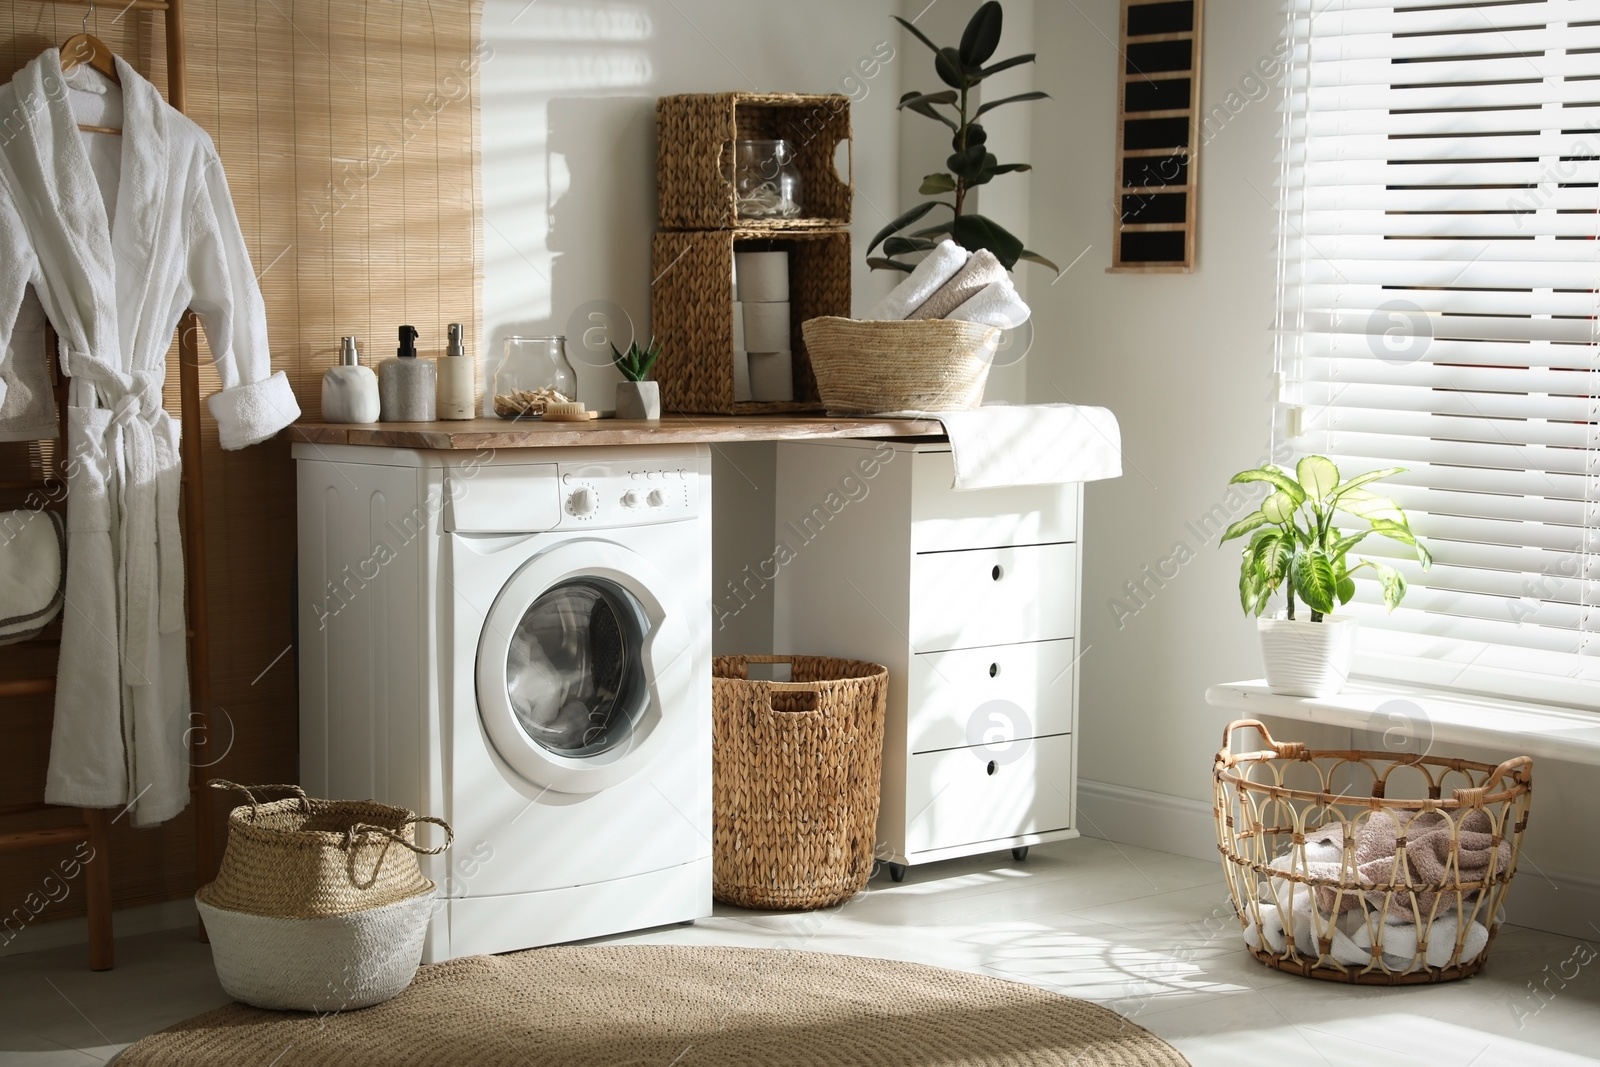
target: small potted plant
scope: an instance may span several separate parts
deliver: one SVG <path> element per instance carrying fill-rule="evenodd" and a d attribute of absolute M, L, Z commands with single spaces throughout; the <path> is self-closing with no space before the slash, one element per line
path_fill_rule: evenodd
<path fill-rule="evenodd" d="M 613 361 L 626 380 L 616 383 L 616 418 L 632 420 L 658 420 L 661 414 L 659 384 L 649 378 L 652 370 L 661 353 L 661 343 L 652 337 L 648 346 L 642 349 L 635 340 L 625 354 L 612 345 Z"/>
<path fill-rule="evenodd" d="M 1355 645 L 1356 619 L 1334 614 L 1337 605 L 1348 603 L 1356 593 L 1354 574 L 1369 567 L 1380 582 L 1385 605 L 1392 613 L 1406 594 L 1406 581 L 1401 571 L 1376 560 L 1362 559 L 1350 567 L 1346 553 L 1374 532 L 1411 547 L 1425 571 L 1431 566 L 1431 555 L 1412 533 L 1403 510 L 1391 500 L 1371 493 L 1364 486 L 1403 472 L 1405 468 L 1387 468 L 1343 481 L 1336 465 L 1324 456 L 1308 456 L 1300 460 L 1294 472 L 1271 464 L 1237 473 L 1229 484 L 1264 482 L 1273 488 L 1258 510 L 1231 525 L 1222 535 L 1221 543 L 1252 534 L 1242 553 L 1239 592 L 1244 613 L 1257 617 L 1269 689 L 1284 695 L 1323 697 L 1340 693 L 1348 676 Z M 1262 618 L 1271 600 L 1282 589 L 1288 605 L 1281 617 Z M 1335 525 L 1336 512 L 1362 522 L 1366 528 L 1347 534 Z M 1308 610 L 1309 619 L 1296 614 L 1300 603 Z"/>

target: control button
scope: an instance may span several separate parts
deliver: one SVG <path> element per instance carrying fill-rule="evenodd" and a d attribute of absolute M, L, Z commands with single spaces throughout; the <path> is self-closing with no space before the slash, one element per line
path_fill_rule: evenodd
<path fill-rule="evenodd" d="M 593 515 L 597 509 L 598 505 L 597 495 L 591 488 L 581 487 L 572 492 L 568 499 L 567 505 L 570 513 L 576 517 L 583 518 Z"/>
<path fill-rule="evenodd" d="M 666 505 L 666 499 L 664 494 L 659 490 L 653 490 L 648 494 L 647 501 L 648 505 L 653 508 L 659 508 Z"/>
<path fill-rule="evenodd" d="M 621 499 L 621 503 L 624 508 L 634 508 L 640 505 L 640 492 L 633 490 L 628 490 L 623 495 Z"/>

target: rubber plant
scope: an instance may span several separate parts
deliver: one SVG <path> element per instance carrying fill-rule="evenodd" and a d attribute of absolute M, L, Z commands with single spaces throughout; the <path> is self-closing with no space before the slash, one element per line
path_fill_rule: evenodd
<path fill-rule="evenodd" d="M 1259 617 L 1280 587 L 1287 595 L 1287 619 L 1295 619 L 1297 597 L 1311 610 L 1311 622 L 1318 622 L 1355 596 L 1354 574 L 1369 567 L 1380 581 L 1384 603 L 1392 613 L 1406 594 L 1406 580 L 1399 570 L 1375 560 L 1363 559 L 1350 567 L 1346 554 L 1369 535 L 1376 533 L 1412 547 L 1424 570 L 1431 566 L 1432 556 L 1413 534 L 1404 511 L 1393 501 L 1366 490 L 1366 485 L 1404 472 L 1405 468 L 1387 468 L 1343 480 L 1335 463 L 1321 455 L 1302 457 L 1292 475 L 1286 468 L 1270 465 L 1238 472 L 1228 484 L 1264 482 L 1273 488 L 1258 510 L 1232 524 L 1222 535 L 1221 543 L 1252 534 L 1242 553 L 1239 592 L 1244 613 Z M 1362 522 L 1366 528 L 1347 534 L 1334 524 L 1338 512 Z"/>
<path fill-rule="evenodd" d="M 952 152 L 946 162 L 947 170 L 927 175 L 920 185 L 919 194 L 950 198 L 925 201 L 895 219 L 875 236 L 868 249 L 868 265 L 875 269 L 913 270 L 915 264 L 898 257 L 929 251 L 947 236 L 970 251 L 989 249 L 1008 271 L 1021 259 L 1059 270 L 1048 258 L 1025 248 L 1022 241 L 992 219 L 967 210 L 969 192 L 1000 175 L 1031 170 L 1026 163 L 1001 163 L 988 148 L 986 131 L 979 121 L 985 114 L 1005 105 L 1048 98 L 1045 92 L 1032 91 L 987 101 L 973 109 L 971 95 L 989 76 L 1035 61 L 1035 53 L 1024 54 L 991 63 L 1001 37 L 1003 15 L 1000 0 L 988 0 L 972 16 L 957 47 L 939 47 L 906 18 L 893 17 L 934 53 L 936 74 L 950 88 L 931 93 L 912 91 L 903 95 L 897 106 L 938 122 L 950 128 Z M 939 207 L 953 212 L 947 220 L 909 232 L 904 232 Z M 870 255 L 881 243 L 884 256 Z"/>
<path fill-rule="evenodd" d="M 653 337 L 648 346 L 642 349 L 636 341 L 632 343 L 628 352 L 624 353 L 611 344 L 613 363 L 628 381 L 637 382 L 648 381 L 654 365 L 661 355 L 661 343 Z"/>

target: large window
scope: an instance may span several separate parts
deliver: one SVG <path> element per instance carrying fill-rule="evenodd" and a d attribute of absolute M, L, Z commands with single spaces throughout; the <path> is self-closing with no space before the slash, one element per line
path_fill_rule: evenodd
<path fill-rule="evenodd" d="M 1387 617 L 1373 582 L 1360 590 L 1355 608 L 1365 627 L 1389 627 L 1387 640 L 1424 652 L 1456 642 L 1493 652 L 1496 662 L 1547 673 L 1600 676 L 1600 410 L 1600 0 L 1471 3 L 1290 0 L 1292 51 L 1283 146 L 1278 368 L 1284 379 L 1276 431 L 1299 453 L 1327 453 L 1349 474 L 1393 465 L 1409 469 L 1387 485 L 1435 554 L 1436 566 L 1424 574 L 1402 546 L 1369 540 L 1360 548 L 1403 569 L 1411 585 L 1404 607 Z"/>

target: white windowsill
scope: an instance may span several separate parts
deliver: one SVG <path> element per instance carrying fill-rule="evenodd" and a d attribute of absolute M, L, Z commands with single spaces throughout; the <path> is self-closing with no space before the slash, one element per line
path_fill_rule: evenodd
<path fill-rule="evenodd" d="M 1402 684 L 1352 680 L 1340 695 L 1324 698 L 1295 697 L 1272 694 L 1262 679 L 1213 685 L 1206 692 L 1206 703 L 1254 717 L 1266 715 L 1383 733 L 1394 722 L 1384 705 L 1391 701 L 1407 701 L 1421 709 L 1425 722 L 1416 725 L 1436 743 L 1468 745 L 1506 751 L 1507 755 L 1525 755 L 1600 767 L 1600 714 L 1495 697 L 1471 695 Z M 1415 713 L 1402 708 L 1400 714 L 1415 718 Z"/>

